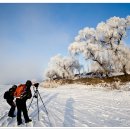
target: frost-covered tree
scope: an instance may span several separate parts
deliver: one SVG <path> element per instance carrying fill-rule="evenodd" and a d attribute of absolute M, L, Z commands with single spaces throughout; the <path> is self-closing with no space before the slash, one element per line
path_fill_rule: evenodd
<path fill-rule="evenodd" d="M 84 58 L 87 60 L 89 59 L 97 63 L 97 64 L 108 77 L 108 74 L 114 70 L 115 71 L 121 71 L 125 73 L 123 74 L 127 74 L 127 70 L 130 66 L 128 62 L 130 60 L 129 58 L 130 52 L 128 48 L 128 47 L 125 47 L 124 43 L 124 39 L 127 35 L 127 30 L 129 29 L 130 25 L 130 16 L 128 16 L 125 18 L 113 17 L 104 22 L 99 23 L 95 29 L 93 28 L 89 28 L 87 27 L 79 31 L 78 36 L 75 37 L 75 41 L 69 46 L 69 50 L 71 53 L 72 54 L 83 54 Z M 123 48 L 127 48 L 128 49 L 125 49 Z"/>
<path fill-rule="evenodd" d="M 51 80 L 58 78 L 59 80 L 61 78 L 58 72 L 54 69 L 48 68 L 45 72 L 45 77 L 49 78 Z"/>
<path fill-rule="evenodd" d="M 72 78 L 74 75 L 75 70 L 78 70 L 79 72 L 80 65 L 78 61 L 79 60 L 74 59 L 76 58 L 70 57 L 64 57 L 58 54 L 58 55 L 55 56 L 51 58 L 47 69 L 45 73 L 45 75 L 46 77 L 51 79 L 58 78 L 64 78 L 62 79 L 67 78 Z"/>
<path fill-rule="evenodd" d="M 118 49 L 118 54 L 117 52 L 114 62 L 115 60 L 115 65 L 118 65 L 116 66 L 115 66 L 115 70 L 117 70 L 117 72 L 123 72 L 126 76 L 128 74 L 127 71 L 130 71 L 130 49 L 127 47 L 123 45 L 122 45 L 118 46 L 118 47 L 117 51 Z"/>

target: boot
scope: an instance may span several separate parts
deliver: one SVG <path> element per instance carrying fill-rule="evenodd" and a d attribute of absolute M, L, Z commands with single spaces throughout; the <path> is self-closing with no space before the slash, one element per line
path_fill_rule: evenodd
<path fill-rule="evenodd" d="M 28 123 L 32 121 L 33 120 L 29 119 L 24 122 L 27 123 Z"/>
<path fill-rule="evenodd" d="M 16 117 L 16 115 L 14 115 L 8 114 L 8 116 L 14 118 L 12 117 Z"/>
<path fill-rule="evenodd" d="M 21 125 L 22 123 L 23 122 L 18 122 L 17 125 Z"/>

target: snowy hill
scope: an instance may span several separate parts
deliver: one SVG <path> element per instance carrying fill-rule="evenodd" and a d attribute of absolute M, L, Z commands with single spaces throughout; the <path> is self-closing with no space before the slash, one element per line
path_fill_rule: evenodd
<path fill-rule="evenodd" d="M 77 85 L 71 84 L 73 85 L 67 85 L 61 86 L 57 88 L 46 88 L 39 87 L 39 91 L 47 109 L 49 116 L 47 115 L 40 99 L 39 98 L 40 117 L 40 121 L 38 121 L 38 114 L 37 110 L 36 99 L 33 101 L 29 110 L 29 116 L 32 118 L 33 122 L 28 124 L 24 124 L 21 126 L 48 127 L 126 127 L 124 126 L 130 127 L 130 91 L 118 90 L 110 90 L 103 88 L 99 87 L 93 88 L 95 87 L 87 87 L 84 85 Z M 16 118 L 11 119 L 7 117 L 8 109 L 9 111 L 9 106 L 3 98 L 3 94 L 5 90 L 6 90 L 11 86 L 5 86 L 0 85 L 0 98 L 1 102 L 0 109 L 0 127 L 17 127 L 17 123 Z M 31 100 L 28 100 L 27 105 L 28 106 L 29 105 Z"/>

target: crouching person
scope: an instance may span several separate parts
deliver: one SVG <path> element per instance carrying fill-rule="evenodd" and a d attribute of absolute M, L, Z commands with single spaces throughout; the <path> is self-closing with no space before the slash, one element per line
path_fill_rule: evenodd
<path fill-rule="evenodd" d="M 8 113 L 8 116 L 11 117 L 15 117 L 15 113 L 14 115 L 16 105 L 15 104 L 13 100 L 14 100 L 14 93 L 17 87 L 16 85 L 13 85 L 9 90 L 4 93 L 4 100 L 5 98 L 7 102 L 11 107 Z"/>
<path fill-rule="evenodd" d="M 26 103 L 27 99 L 30 99 L 32 96 L 31 89 L 30 88 L 32 84 L 30 80 L 29 80 L 25 83 L 27 84 L 22 84 L 18 86 L 14 94 L 14 95 L 16 98 L 17 113 L 17 124 L 20 125 L 24 122 L 22 122 L 21 114 L 23 111 L 24 120 L 25 118 L 25 123 L 31 122 L 33 120 L 29 119 Z"/>

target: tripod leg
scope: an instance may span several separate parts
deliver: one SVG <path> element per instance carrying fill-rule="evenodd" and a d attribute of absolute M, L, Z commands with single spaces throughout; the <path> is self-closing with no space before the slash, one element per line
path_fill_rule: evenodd
<path fill-rule="evenodd" d="M 28 108 L 28 112 L 29 110 L 29 109 L 34 98 L 34 95 L 33 97 L 30 104 Z"/>
<path fill-rule="evenodd" d="M 46 113 L 48 117 L 49 123 L 50 121 L 50 126 L 52 126 L 48 113 L 48 112 L 43 101 L 39 92 L 38 90 L 38 94 L 40 98 L 45 109 Z"/>
<path fill-rule="evenodd" d="M 43 105 L 48 116 L 48 112 L 43 101 L 39 92 L 38 90 L 38 93 Z"/>
<path fill-rule="evenodd" d="M 38 94 L 37 96 L 37 103 L 38 115 L 38 121 L 39 119 L 39 111 L 38 100 Z"/>

